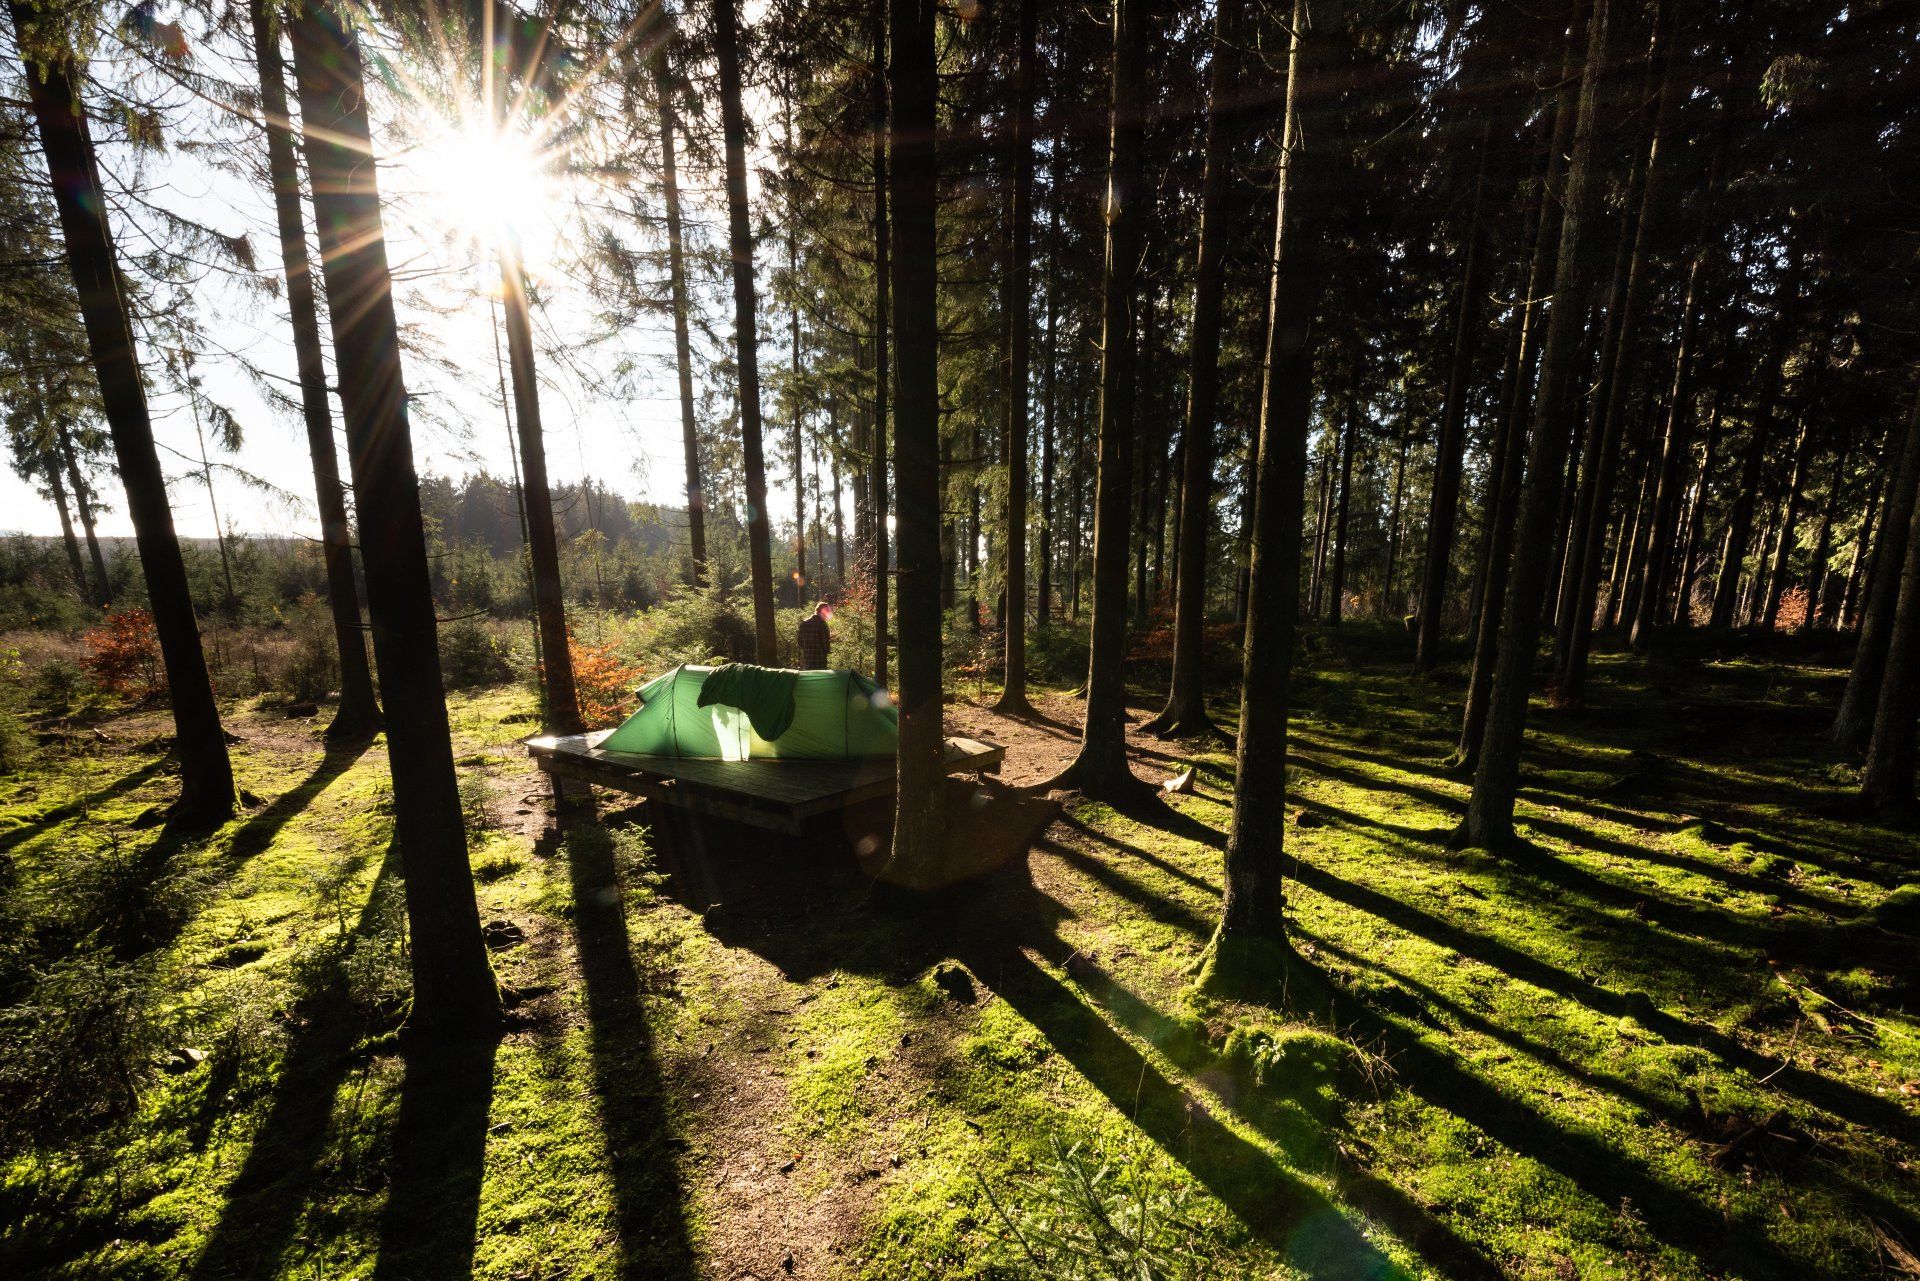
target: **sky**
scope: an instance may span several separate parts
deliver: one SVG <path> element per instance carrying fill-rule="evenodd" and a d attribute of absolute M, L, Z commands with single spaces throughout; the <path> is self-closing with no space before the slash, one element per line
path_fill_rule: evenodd
<path fill-rule="evenodd" d="M 416 145 L 403 136 L 393 95 L 374 94 L 373 109 L 389 253 L 401 326 L 431 335 L 438 357 L 406 360 L 408 390 L 422 411 L 412 415 L 416 468 L 422 474 L 510 473 L 510 430 L 501 402 L 493 317 L 481 289 L 486 251 L 470 238 L 489 204 L 504 204 L 517 219 L 539 300 L 536 326 L 549 474 L 556 485 L 588 477 L 632 499 L 673 504 L 683 501 L 682 446 L 669 317 L 647 317 L 599 347 L 583 343 L 592 319 L 585 297 L 564 267 L 565 246 L 580 234 L 560 202 L 527 201 L 513 175 L 524 159 L 512 151 L 495 167 L 469 129 L 432 123 L 433 113 L 406 107 L 407 133 L 425 138 Z M 197 367 L 207 395 L 232 409 L 246 432 L 241 450 L 217 458 L 215 498 L 226 527 L 262 536 L 316 536 L 311 465 L 299 416 L 269 407 L 245 372 L 241 357 L 292 386 L 295 366 L 283 296 L 266 296 L 210 275 L 197 289 L 209 352 Z M 124 148 L 102 146 L 102 162 L 120 183 L 142 182 L 153 198 L 229 234 L 245 233 L 263 270 L 279 263 L 269 195 L 261 186 L 210 164 L 189 145 L 208 108 L 195 106 L 164 156 L 135 158 Z M 185 397 L 161 391 L 150 404 L 181 537 L 211 537 L 216 521 L 197 468 L 195 426 Z M 60 528 L 53 505 L 9 469 L 0 469 L 0 531 L 54 536 Z M 688 220 L 720 224 L 719 191 L 682 162 L 681 179 Z M 101 476 L 104 535 L 131 535 L 115 477 Z M 583 378 L 624 363 L 637 371 L 615 399 L 594 395 Z M 252 71 L 210 42 L 195 46 L 195 56 L 237 80 Z M 122 248 L 136 246 L 145 230 L 128 217 L 114 224 Z M 115 75 L 114 64 L 101 60 L 96 75 Z M 240 472 L 266 483 L 256 488 Z"/>

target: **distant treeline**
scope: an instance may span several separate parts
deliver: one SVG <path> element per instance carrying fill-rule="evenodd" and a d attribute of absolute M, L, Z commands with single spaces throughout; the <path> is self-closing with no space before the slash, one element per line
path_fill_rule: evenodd
<path fill-rule="evenodd" d="M 634 501 L 594 481 L 552 486 L 562 573 L 570 601 L 610 608 L 640 609 L 652 606 L 688 575 L 686 510 Z M 532 611 L 517 490 L 512 481 L 482 473 L 456 478 L 428 475 L 420 480 L 434 593 L 443 613 L 521 617 Z M 180 539 L 196 609 L 203 617 L 273 623 L 306 601 L 325 599 L 326 577 L 319 542 L 305 538 L 231 532 L 220 538 Z M 62 537 L 16 534 L 0 539 L 0 628 L 32 627 L 71 631 L 90 625 L 100 615 L 77 585 Z M 145 587 L 132 538 L 99 539 L 114 604 L 145 604 Z M 742 529 L 720 512 L 707 513 L 708 553 L 726 582 L 745 577 Z M 229 606 L 226 579 L 230 568 L 234 602 Z"/>

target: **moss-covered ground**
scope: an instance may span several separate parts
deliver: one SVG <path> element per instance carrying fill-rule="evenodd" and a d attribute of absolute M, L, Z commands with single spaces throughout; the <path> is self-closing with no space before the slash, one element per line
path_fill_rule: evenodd
<path fill-rule="evenodd" d="M 944 895 L 912 899 L 866 882 L 837 832 L 799 843 L 745 830 L 652 825 L 638 806 L 559 828 L 514 743 L 532 721 L 531 696 L 513 688 L 453 703 L 482 911 L 512 1019 L 499 1043 L 434 1048 L 395 1034 L 405 967 L 383 748 L 325 753 L 315 724 L 244 703 L 228 709 L 248 812 L 205 842 L 177 845 L 136 821 L 169 793 L 162 714 L 130 711 L 57 735 L 26 772 L 0 782 L 0 889 L 7 907 L 8 1020 L 38 1019 L 40 1071 L 73 1070 L 56 1043 L 112 1026 L 128 1076 L 44 1096 L 135 1099 L 40 1126 L 6 1155 L 0 1191 L 0 1275 L 73 1277 L 1005 1277 L 1041 1274 L 1015 1236 L 1045 1231 L 1065 1148 L 1113 1170 L 1141 1203 L 1165 1207 L 1161 1267 L 1206 1276 L 1867 1277 L 1920 1270 L 1920 1057 L 1913 922 L 1883 900 L 1916 877 L 1916 843 L 1851 816 L 1852 765 L 1821 736 L 1843 673 L 1817 662 L 1694 654 L 1672 665 L 1602 654 L 1585 711 L 1535 709 L 1520 817 L 1529 852 L 1501 857 L 1446 846 L 1467 788 L 1445 772 L 1460 678 L 1410 679 L 1391 637 L 1309 637 L 1287 841 L 1289 913 L 1302 966 L 1268 1006 L 1200 1001 L 1190 982 L 1217 913 L 1232 764 L 1224 746 L 1139 742 L 1138 771 L 1156 780 L 1195 764 L 1198 790 L 1123 812 L 1071 798 L 1026 853 Z M 1014 745 L 1072 735 L 1070 697 L 1042 700 L 1056 721 L 1007 728 Z"/>

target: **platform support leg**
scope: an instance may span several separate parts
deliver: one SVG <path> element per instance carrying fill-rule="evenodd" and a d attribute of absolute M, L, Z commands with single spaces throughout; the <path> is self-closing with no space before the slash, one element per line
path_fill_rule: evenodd
<path fill-rule="evenodd" d="M 549 775 L 556 818 L 594 818 L 595 810 L 593 789 L 590 784 L 554 773 Z"/>

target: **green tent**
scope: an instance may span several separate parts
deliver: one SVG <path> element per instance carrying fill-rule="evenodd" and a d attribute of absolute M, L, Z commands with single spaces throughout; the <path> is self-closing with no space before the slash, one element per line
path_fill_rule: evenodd
<path fill-rule="evenodd" d="M 647 755 L 734 760 L 757 759 L 844 759 L 894 755 L 897 750 L 898 713 L 887 692 L 856 672 L 837 670 L 813 670 L 793 672 L 793 715 L 790 725 L 771 742 L 754 733 L 745 710 L 717 704 L 699 706 L 701 690 L 715 667 L 683 665 L 659 676 L 639 691 L 642 707 L 599 744 L 600 749 Z"/>

